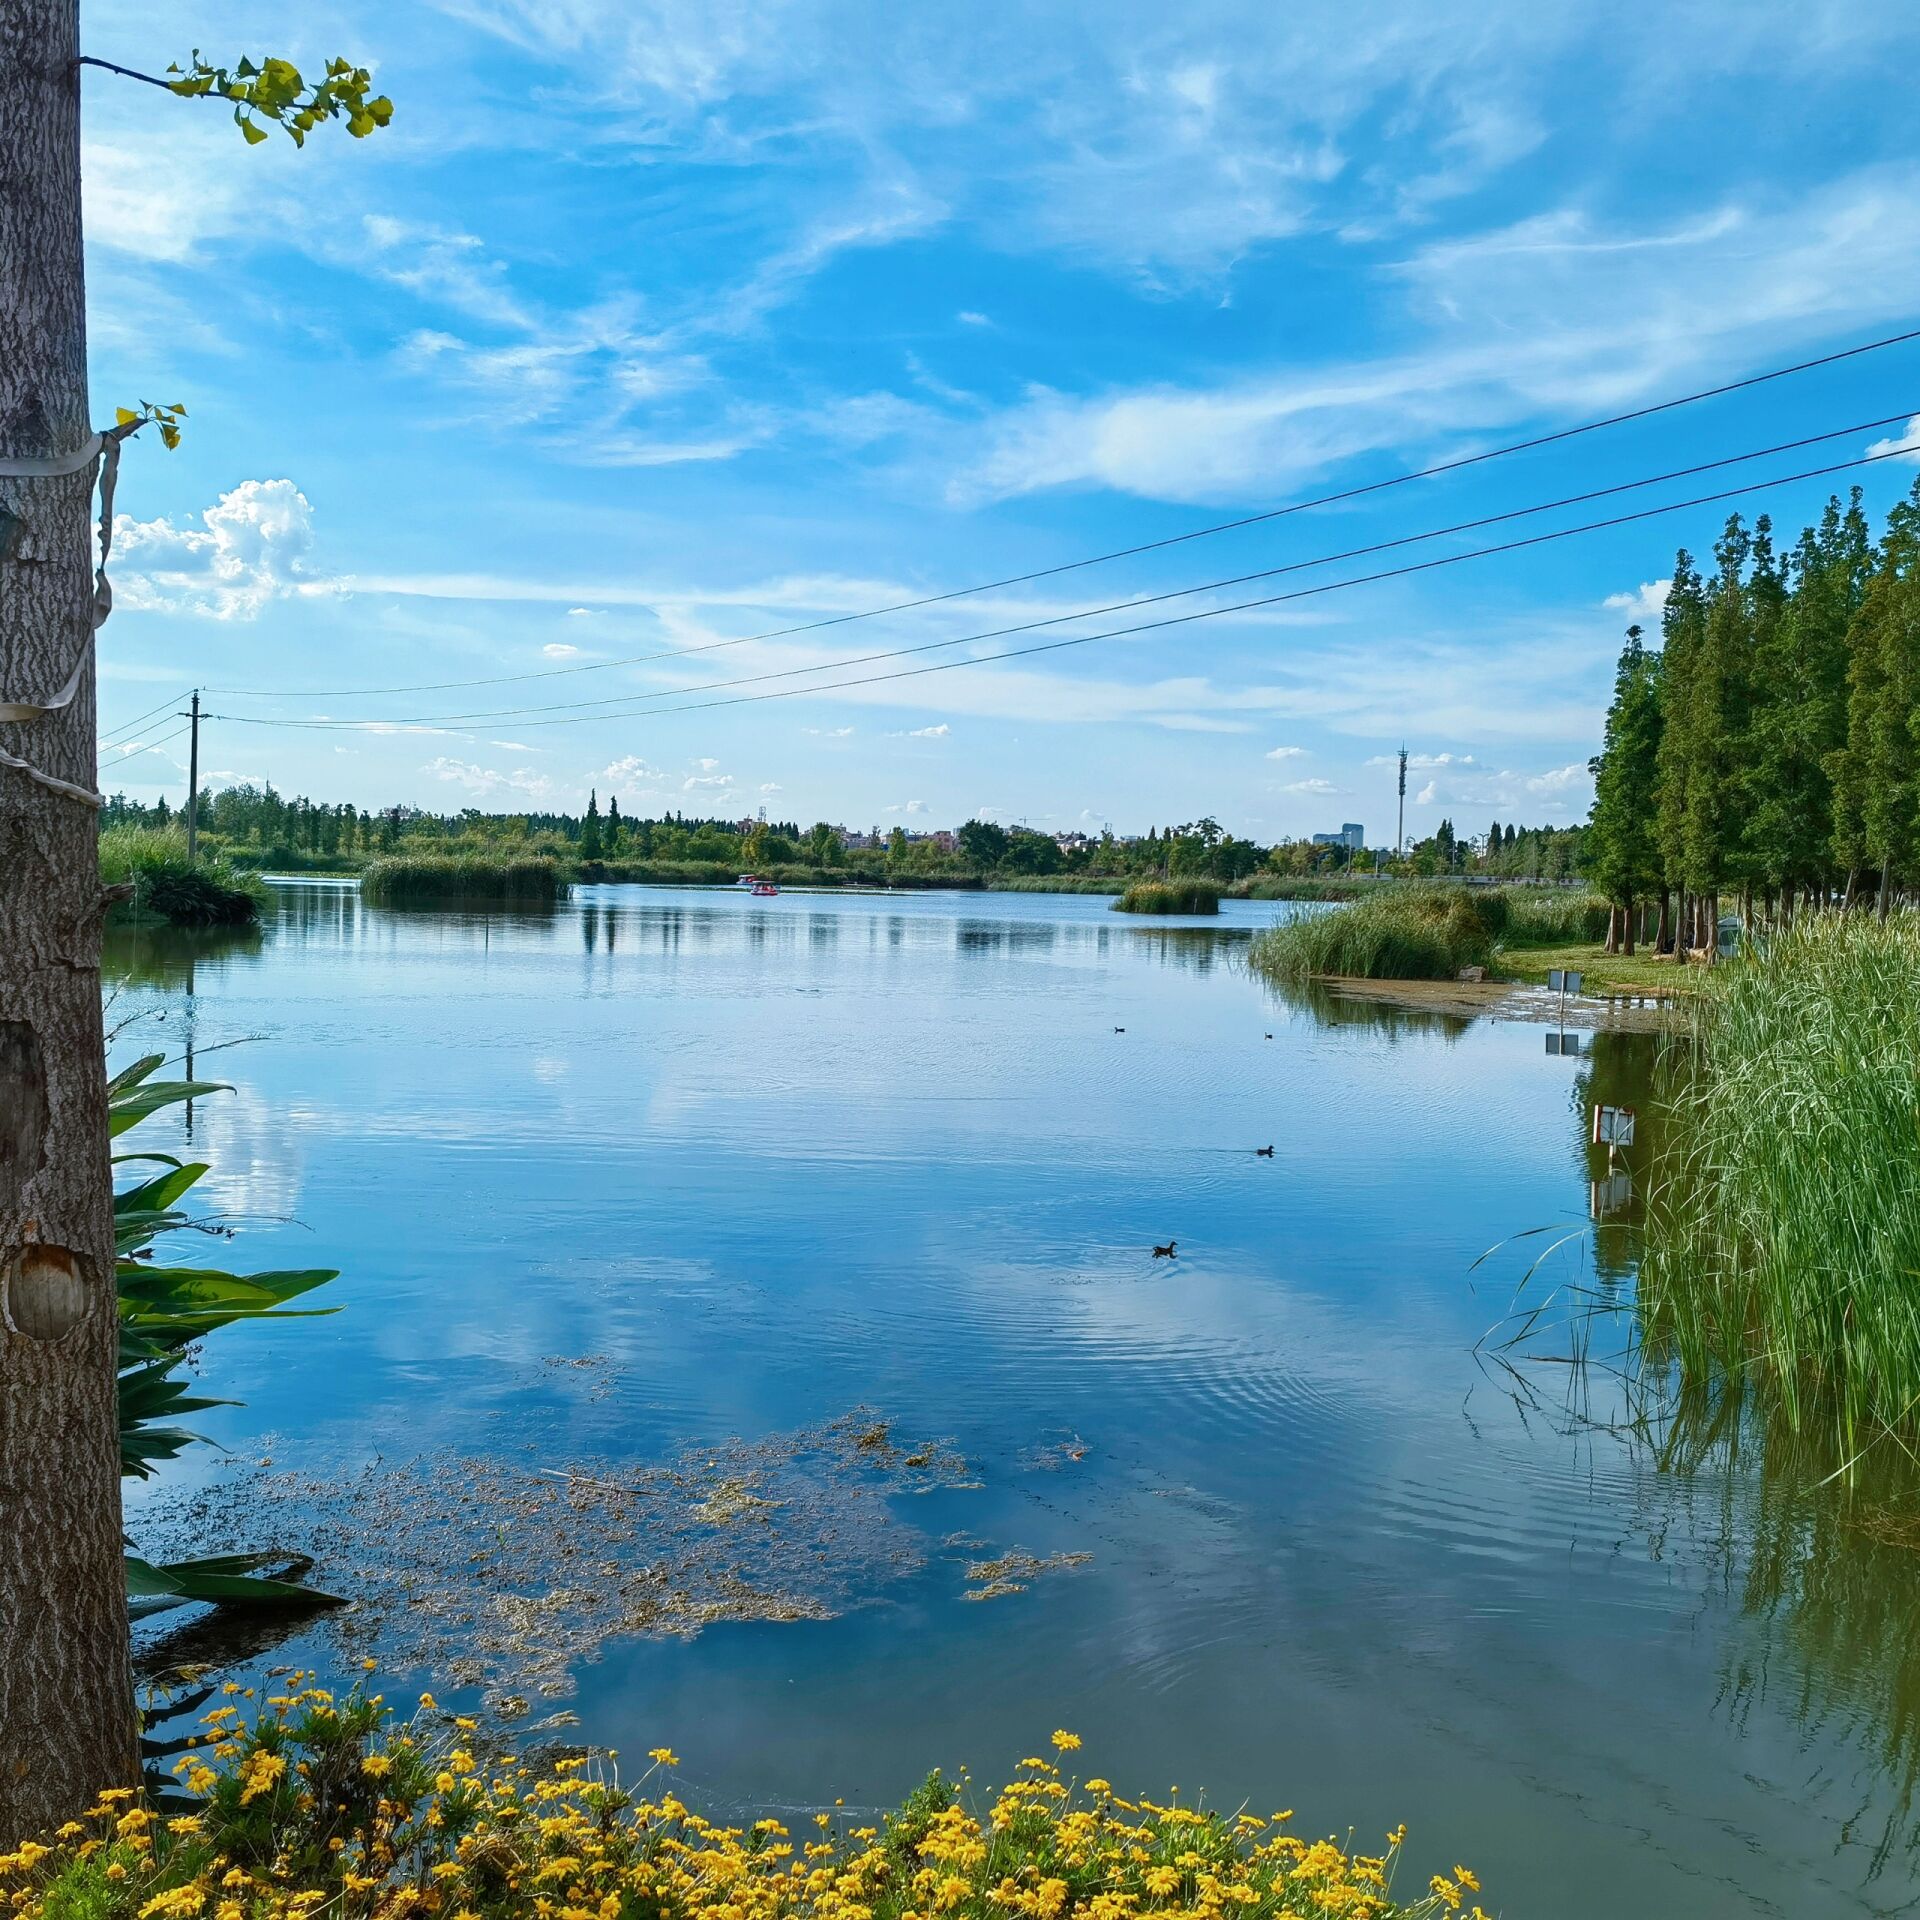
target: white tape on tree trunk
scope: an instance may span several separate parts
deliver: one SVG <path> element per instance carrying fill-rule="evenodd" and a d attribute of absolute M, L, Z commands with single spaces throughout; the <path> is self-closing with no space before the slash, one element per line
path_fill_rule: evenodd
<path fill-rule="evenodd" d="M 88 633 L 61 688 L 44 700 L 0 699 L 0 724 L 26 724 L 66 708 L 77 694 L 88 662 L 91 639 L 111 612 L 112 598 L 105 567 L 112 540 L 113 505 L 122 440 L 142 422 L 91 435 L 83 447 L 73 454 L 42 459 L 0 460 L 0 478 L 59 478 L 81 472 L 98 458 L 100 465 L 99 556 Z M 106 805 L 103 794 L 48 774 L 17 756 L 0 749 L 0 765 L 19 772 L 51 791 L 96 807 Z"/>

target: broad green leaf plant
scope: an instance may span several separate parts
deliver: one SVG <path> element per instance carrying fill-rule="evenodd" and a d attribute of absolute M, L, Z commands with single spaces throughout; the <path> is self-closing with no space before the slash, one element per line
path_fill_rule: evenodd
<path fill-rule="evenodd" d="M 310 1317 L 333 1309 L 289 1308 L 290 1302 L 338 1277 L 335 1270 L 286 1270 L 240 1276 L 200 1265 L 161 1265 L 154 1243 L 166 1234 L 213 1231 L 181 1209 L 180 1203 L 209 1169 L 162 1152 L 115 1153 L 115 1168 L 142 1164 L 159 1170 L 114 1191 L 120 1329 L 119 1417 L 122 1475 L 140 1479 L 205 1437 L 178 1423 L 186 1416 L 233 1402 L 197 1393 L 185 1375 L 190 1349 L 221 1327 L 245 1320 Z M 288 1578 L 263 1577 L 262 1568 L 304 1571 L 305 1559 L 282 1550 L 153 1563 L 130 1553 L 125 1557 L 130 1608 L 136 1619 L 188 1603 L 292 1605 L 335 1604 L 337 1598 Z M 165 1060 L 157 1053 L 138 1060 L 108 1081 L 110 1134 L 116 1140 L 153 1114 L 191 1099 L 230 1090 L 221 1083 L 155 1079 Z"/>

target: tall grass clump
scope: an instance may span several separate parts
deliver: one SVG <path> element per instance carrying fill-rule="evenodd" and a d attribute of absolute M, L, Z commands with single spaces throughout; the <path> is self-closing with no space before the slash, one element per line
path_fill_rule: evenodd
<path fill-rule="evenodd" d="M 102 832 L 99 842 L 100 877 L 107 886 L 131 885 L 133 896 L 115 909 L 119 917 L 136 921 L 161 919 L 178 926 L 244 926 L 254 924 L 268 896 L 266 888 L 256 875 L 239 872 L 219 858 L 188 861 L 184 833 L 175 830 L 118 826 Z"/>
<path fill-rule="evenodd" d="M 1115 910 L 1130 913 L 1165 915 L 1201 915 L 1218 913 L 1223 889 L 1212 880 L 1184 879 L 1165 881 L 1137 881 L 1127 886 L 1115 903 Z"/>
<path fill-rule="evenodd" d="M 1521 887 L 1476 892 L 1475 903 L 1490 930 L 1503 946 L 1561 946 L 1593 943 L 1605 939 L 1609 918 L 1609 905 L 1602 896 L 1569 889 Z"/>
<path fill-rule="evenodd" d="M 1639 1285 L 1650 1351 L 1678 1362 L 1684 1376 L 1767 1381 L 1790 1424 L 1832 1419 L 1849 1446 L 1920 1419 L 1920 915 L 1903 912 L 1884 924 L 1854 916 L 1809 918 L 1716 970 L 1700 1003 L 1691 1054 L 1680 1062 L 1663 1160 L 1655 1171 Z"/>
<path fill-rule="evenodd" d="M 554 860 L 534 858 L 494 859 L 481 856 L 394 856 L 370 862 L 362 877 L 362 897 L 371 904 L 386 906 L 470 904 L 552 905 L 564 895 L 565 885 Z"/>
<path fill-rule="evenodd" d="M 1399 980 L 1453 980 L 1463 968 L 1488 962 L 1493 937 L 1474 900 L 1460 887 L 1406 888 L 1366 897 L 1323 914 L 1308 915 L 1260 933 L 1252 942 L 1251 959 L 1256 969 L 1280 980 L 1333 976 Z"/>

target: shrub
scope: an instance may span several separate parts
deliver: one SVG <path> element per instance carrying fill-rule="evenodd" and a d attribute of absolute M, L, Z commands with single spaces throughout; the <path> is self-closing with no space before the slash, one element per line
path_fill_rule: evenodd
<path fill-rule="evenodd" d="M 257 876 L 238 872 L 222 859 L 188 862 L 184 834 L 170 830 L 122 826 L 109 829 L 99 837 L 100 878 L 107 885 L 132 885 L 134 892 L 122 915 L 133 919 L 159 917 L 179 926 L 242 926 L 254 923 L 269 895 Z"/>
<path fill-rule="evenodd" d="M 1115 911 L 1161 915 L 1218 913 L 1223 889 L 1218 883 L 1208 880 L 1176 880 L 1172 881 L 1137 881 L 1127 886 L 1115 904 Z"/>
<path fill-rule="evenodd" d="M 579 1915 L 585 1920 L 888 1920 L 945 1912 L 977 1920 L 1122 1920 L 1122 1916 L 1227 1912 L 1321 1920 L 1426 1920 L 1455 1912 L 1478 1881 L 1458 1866 L 1404 1905 L 1390 1894 L 1401 1835 L 1370 1856 L 1336 1840 L 1300 1841 L 1275 1820 L 1120 1798 L 1100 1779 L 1073 1789 L 1047 1760 L 1026 1759 L 983 1815 L 939 1772 L 874 1825 L 822 1811 L 792 1836 L 780 1819 L 711 1822 L 689 1809 L 665 1782 L 676 1758 L 662 1747 L 630 1786 L 586 1757 L 488 1767 L 475 1751 L 474 1721 L 441 1716 L 429 1695 L 412 1722 L 397 1726 L 378 1698 L 357 1689 L 343 1701 L 296 1678 L 251 1728 L 230 1701 L 207 1716 L 205 1737 L 175 1767 L 200 1808 L 174 1819 L 118 1789 L 44 1845 L 30 1840 L 0 1858 L 0 1880 L 22 1920 L 386 1920 L 441 1914 L 493 1920 Z M 1055 1733 L 1056 1748 L 1078 1747 L 1074 1735 Z"/>

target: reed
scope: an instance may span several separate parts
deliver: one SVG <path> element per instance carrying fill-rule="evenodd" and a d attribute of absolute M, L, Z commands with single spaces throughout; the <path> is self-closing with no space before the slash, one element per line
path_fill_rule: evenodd
<path fill-rule="evenodd" d="M 469 855 L 454 857 L 430 856 L 398 856 L 372 861 L 362 876 L 362 899 L 381 906 L 468 904 L 552 905 L 565 894 L 565 884 L 554 861 L 534 858 L 502 860 Z"/>
<path fill-rule="evenodd" d="M 1219 913 L 1222 887 L 1211 880 L 1188 879 L 1164 881 L 1138 881 L 1128 885 L 1115 902 L 1115 910 L 1130 913 L 1161 915 L 1205 915 Z"/>
<path fill-rule="evenodd" d="M 1849 1449 L 1920 1417 L 1920 914 L 1905 912 L 1882 924 L 1862 916 L 1824 915 L 1801 923 L 1715 969 L 1696 1004 L 1695 1038 L 1675 1041 L 1667 1149 L 1654 1170 L 1639 1299 L 1651 1352 L 1678 1362 L 1684 1375 L 1765 1379 L 1791 1425 L 1832 1420 Z"/>
<path fill-rule="evenodd" d="M 254 875 L 237 871 L 221 859 L 188 860 L 184 834 L 173 830 L 118 826 L 101 833 L 99 844 L 100 879 L 107 886 L 132 886 L 132 897 L 116 908 L 116 918 L 137 922 L 157 919 L 187 927 L 242 926 L 254 924 L 267 897 L 266 886 Z"/>
<path fill-rule="evenodd" d="M 1410 980 L 1452 980 L 1464 968 L 1489 961 L 1494 938 L 1476 902 L 1463 887 L 1406 888 L 1367 897 L 1322 914 L 1309 914 L 1258 934 L 1252 943 L 1251 960 L 1256 969 L 1275 979 L 1296 980 L 1320 976 Z"/>

